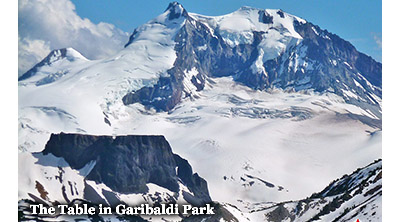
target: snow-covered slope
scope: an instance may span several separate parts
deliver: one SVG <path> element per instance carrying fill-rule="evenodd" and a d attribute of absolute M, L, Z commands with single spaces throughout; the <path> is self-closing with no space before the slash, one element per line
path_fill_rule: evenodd
<path fill-rule="evenodd" d="M 144 86 L 151 85 L 162 75 L 166 75 L 166 71 L 172 67 L 176 57 L 173 38 L 174 34 L 181 25 L 178 21 L 162 23 L 168 14 L 167 12 L 139 28 L 141 31 L 136 40 L 116 55 L 108 59 L 92 61 L 77 59 L 72 60 L 64 56 L 57 56 L 59 51 L 65 51 L 71 54 L 77 54 L 76 50 L 70 49 L 57 50 L 53 52 L 34 68 L 35 72 L 24 75 L 19 80 L 19 104 L 20 112 L 19 119 L 20 129 L 19 138 L 20 150 L 41 151 L 48 138 L 36 138 L 36 134 L 44 133 L 48 135 L 52 132 L 84 132 L 94 134 L 112 134 L 112 129 L 105 123 L 105 119 L 112 118 L 124 118 L 113 114 L 114 110 L 123 109 L 122 97 L 131 90 L 136 90 Z M 63 129 L 53 129 L 61 125 Z M 44 81 L 51 78 L 53 81 Z"/>
<path fill-rule="evenodd" d="M 122 51 L 107 59 L 91 61 L 86 59 L 73 49 L 56 50 L 19 80 L 19 159 L 21 164 L 20 173 L 38 175 L 30 170 L 42 171 L 31 152 L 42 151 L 51 134 L 63 132 L 99 135 L 164 135 L 175 152 L 189 161 L 193 167 L 208 183 L 211 199 L 233 205 L 246 213 L 254 203 L 274 203 L 302 199 L 325 187 L 330 181 L 369 163 L 381 157 L 381 65 L 362 53 L 357 52 L 351 44 L 328 32 L 302 19 L 279 10 L 265 10 L 243 7 L 231 14 L 213 17 L 189 13 L 178 3 L 171 3 L 163 14 L 136 29 Z M 33 192 L 35 184 L 20 180 L 20 198 L 27 198 L 27 193 Z M 76 181 L 78 192 L 82 179 L 76 170 L 70 169 L 66 164 L 65 168 Z M 54 175 L 59 171 L 52 167 Z"/>
<path fill-rule="evenodd" d="M 125 119 L 115 123 L 118 127 L 116 135 L 127 131 L 120 126 L 125 123 L 136 134 L 161 134 L 166 136 L 177 153 L 190 160 L 194 168 L 209 182 L 212 199 L 232 203 L 238 201 L 281 201 L 302 198 L 322 188 L 333 179 L 370 162 L 381 155 L 381 135 L 379 129 L 380 120 L 356 106 L 344 103 L 342 98 L 333 94 L 293 93 L 276 90 L 269 92 L 255 91 L 245 86 L 239 85 L 229 77 L 214 79 L 203 91 L 199 92 L 199 98 L 193 100 L 187 99 L 171 112 L 154 113 L 137 104 L 131 107 L 131 119 Z M 358 116 L 371 120 L 368 124 L 358 121 Z"/>
<path fill-rule="evenodd" d="M 205 16 L 193 13 L 189 15 L 203 23 L 208 25 L 213 30 L 217 31 L 229 45 L 233 47 L 242 44 L 250 44 L 254 42 L 254 36 L 253 32 L 264 32 L 267 30 L 271 29 L 271 32 L 266 33 L 260 46 L 260 50 L 263 50 L 265 53 L 263 58 L 264 62 L 278 56 L 280 52 L 284 51 L 286 47 L 291 47 L 287 44 L 292 40 L 303 39 L 295 30 L 294 25 L 294 21 L 298 22 L 305 23 L 306 21 L 298 17 L 287 14 L 280 10 L 262 9 L 257 9 L 245 6 L 232 13 L 221 16 Z"/>
<path fill-rule="evenodd" d="M 350 175 L 345 175 L 341 178 L 334 181 L 322 191 L 318 193 L 314 193 L 311 197 L 298 201 L 281 203 L 271 206 L 259 204 L 253 207 L 251 216 L 258 217 L 258 220 L 275 221 L 338 221 L 342 222 L 347 221 L 356 221 L 357 219 L 361 221 L 382 221 L 382 160 L 377 160 L 365 167 L 358 169 Z"/>

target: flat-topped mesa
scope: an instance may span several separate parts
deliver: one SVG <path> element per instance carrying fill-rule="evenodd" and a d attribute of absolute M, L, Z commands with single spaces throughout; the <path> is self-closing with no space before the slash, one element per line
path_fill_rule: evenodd
<path fill-rule="evenodd" d="M 183 192 L 183 196 L 189 202 L 196 205 L 200 205 L 211 202 L 207 186 L 207 182 L 196 174 L 193 174 L 192 169 L 188 162 L 177 155 L 172 153 L 172 149 L 164 136 L 129 135 L 125 136 L 97 136 L 77 134 L 69 134 L 62 133 L 58 134 L 52 134 L 42 154 L 53 154 L 54 156 L 64 158 L 73 169 L 81 169 L 90 162 L 95 161 L 95 165 L 85 179 L 94 181 L 97 183 L 103 183 L 116 192 L 125 194 L 136 193 L 144 193 L 148 192 L 148 188 L 146 184 L 151 183 L 155 184 L 177 193 L 180 191 L 179 182 L 186 186 L 194 195 Z"/>

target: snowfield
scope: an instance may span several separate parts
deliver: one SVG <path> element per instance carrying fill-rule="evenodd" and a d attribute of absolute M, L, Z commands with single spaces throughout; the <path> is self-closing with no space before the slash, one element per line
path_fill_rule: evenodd
<path fill-rule="evenodd" d="M 127 93 L 156 83 L 160 76 L 168 75 L 167 70 L 173 67 L 176 57 L 174 37 L 184 23 L 184 18 L 168 21 L 166 12 L 137 29 L 136 38 L 123 50 L 110 58 L 101 60 L 88 60 L 71 48 L 67 48 L 67 57 L 62 57 L 56 50 L 49 64 L 40 67 L 35 75 L 19 82 L 19 199 L 30 199 L 29 192 L 39 197 L 38 183 L 48 191 L 48 199 L 52 201 L 65 199 L 60 192 L 64 184 L 68 189 L 66 194 L 69 199 L 82 198 L 84 179 L 95 162 L 78 171 L 71 169 L 63 159 L 52 156 L 38 157 L 52 133 L 66 132 L 99 135 L 164 135 L 175 153 L 188 160 L 194 171 L 206 180 L 213 200 L 223 203 L 228 210 L 243 221 L 256 221 L 260 218 L 249 213 L 255 204 L 272 205 L 279 202 L 303 199 L 324 188 L 333 180 L 381 158 L 381 117 L 367 109 L 348 103 L 341 97 L 331 92 L 318 93 L 309 89 L 285 90 L 274 88 L 263 91 L 252 89 L 235 81 L 232 77 L 208 78 L 204 89 L 198 92 L 190 79 L 200 71 L 194 69 L 185 71 L 184 88 L 194 96 L 185 98 L 170 112 L 157 112 L 138 103 L 124 106 L 122 99 Z M 223 16 L 211 17 L 189 13 L 194 18 L 202 22 L 212 29 L 220 30 L 225 41 L 231 45 L 254 41 L 251 32 L 270 28 L 271 24 L 257 23 L 259 14 L 254 10 L 244 7 L 236 12 Z M 301 36 L 293 29 L 293 21 L 306 22 L 302 19 L 287 14 L 282 18 L 279 10 L 268 10 L 268 14 L 273 17 L 275 29 L 267 34 L 259 47 L 259 57 L 253 68 L 257 70 L 263 68 L 262 63 L 278 56 L 288 47 L 301 41 Z M 130 204 L 146 197 L 122 194 L 118 197 Z M 164 196 L 172 195 L 170 191 L 149 183 L 150 193 L 161 192 Z M 97 184 L 87 181 L 94 189 L 110 189 L 103 184 Z M 55 177 L 63 170 L 64 182 L 60 182 Z M 357 96 L 350 90 L 343 93 L 350 97 Z M 381 99 L 374 94 L 374 99 L 381 105 Z M 307 61 L 298 61 L 304 65 Z M 309 78 L 302 81 L 307 84 Z M 182 185 L 181 190 L 187 189 Z"/>
<path fill-rule="evenodd" d="M 218 201 L 236 204 L 262 202 L 278 202 L 304 198 L 312 193 L 325 187 L 331 180 L 381 157 L 381 136 L 380 129 L 369 126 L 346 115 L 350 113 L 368 116 L 367 112 L 353 105 L 344 103 L 341 98 L 333 94 L 317 94 L 310 92 L 291 93 L 276 89 L 269 92 L 256 91 L 236 83 L 229 77 L 212 80 L 204 91 L 198 92 L 199 98 L 194 100 L 187 99 L 170 113 L 148 110 L 140 104 L 126 106 L 117 102 L 111 106 L 103 106 L 99 102 L 93 110 L 93 100 L 102 98 L 63 96 L 63 90 L 58 90 L 50 94 L 62 99 L 45 102 L 52 107 L 58 107 L 64 104 L 75 104 L 70 107 L 62 106 L 69 116 L 58 110 L 47 112 L 42 108 L 33 106 L 20 108 L 20 117 L 30 127 L 20 127 L 20 135 L 25 142 L 21 146 L 28 151 L 41 151 L 52 132 L 71 132 L 114 135 L 136 134 L 147 135 L 164 135 L 170 143 L 174 152 L 189 160 L 194 169 L 207 180 L 212 198 Z M 80 119 L 97 124 L 87 127 L 80 123 Z M 111 127 L 103 119 L 108 117 Z M 76 107 L 83 107 L 76 113 Z M 27 146 L 35 142 L 35 146 Z"/>

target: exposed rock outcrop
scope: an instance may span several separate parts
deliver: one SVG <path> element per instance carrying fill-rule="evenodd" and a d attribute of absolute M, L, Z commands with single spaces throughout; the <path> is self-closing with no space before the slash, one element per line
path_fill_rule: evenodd
<path fill-rule="evenodd" d="M 151 183 L 158 185 L 176 193 L 180 191 L 179 182 L 185 185 L 192 194 L 187 193 L 184 197 L 190 203 L 197 205 L 202 205 L 211 201 L 208 190 L 206 181 L 200 177 L 197 173 L 193 174 L 192 169 L 188 162 L 176 154 L 173 154 L 170 146 L 164 136 L 141 136 L 137 135 L 117 136 L 97 136 L 77 134 L 69 134 L 62 133 L 58 134 L 52 134 L 42 154 L 47 154 L 51 153 L 55 156 L 64 158 L 73 169 L 81 169 L 90 162 L 95 161 L 94 167 L 86 177 L 87 180 L 91 180 L 97 183 L 103 183 L 116 192 L 124 194 L 135 193 L 145 193 L 149 190 L 146 184 Z"/>

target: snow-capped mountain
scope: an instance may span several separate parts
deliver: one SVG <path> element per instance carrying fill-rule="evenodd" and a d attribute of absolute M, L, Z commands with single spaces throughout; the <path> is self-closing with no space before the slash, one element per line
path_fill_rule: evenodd
<path fill-rule="evenodd" d="M 133 92 L 124 97 L 124 104 L 139 102 L 145 105 L 150 105 L 159 110 L 169 111 L 184 97 L 193 95 L 192 91 L 203 90 L 207 77 L 233 76 L 236 81 L 255 89 L 265 90 L 272 87 L 285 88 L 292 88 L 296 90 L 312 89 L 319 92 L 330 91 L 341 96 L 348 102 L 356 103 L 371 104 L 368 108 L 379 116 L 378 102 L 376 98 L 381 96 L 381 64 L 369 57 L 359 52 L 348 42 L 304 20 L 286 13 L 280 10 L 265 10 L 243 7 L 237 11 L 224 16 L 210 17 L 188 13 L 177 3 L 172 3 L 162 17 L 150 22 L 150 24 L 162 23 L 169 27 L 179 24 L 180 28 L 173 37 L 176 44 L 174 48 L 177 55 L 173 68 L 168 70 L 166 76 L 158 80 L 157 84 Z M 135 30 L 126 47 L 148 34 L 144 26 Z"/>
<path fill-rule="evenodd" d="M 177 2 L 170 4 L 164 13 L 135 29 L 124 49 L 110 58 L 99 60 L 88 60 L 72 48 L 55 50 L 19 79 L 19 147 L 20 175 L 28 176 L 27 180 L 20 180 L 19 198 L 32 200 L 28 193 L 37 190 L 34 177 L 42 177 L 43 167 L 57 175 L 60 167 L 74 175 L 78 175 L 77 169 L 88 164 L 87 174 L 99 163 L 80 162 L 77 168 L 64 156 L 45 155 L 45 147 L 52 134 L 65 133 L 114 136 L 125 135 L 163 135 L 171 145 L 173 152 L 188 160 L 194 171 L 207 181 L 210 198 L 223 204 L 223 208 L 242 221 L 247 217 L 255 203 L 272 204 L 303 199 L 322 189 L 332 180 L 381 158 L 381 87 L 382 65 L 370 57 L 359 52 L 347 41 L 300 18 L 278 10 L 243 7 L 232 13 L 220 16 L 206 16 L 188 12 Z M 71 177 L 77 184 L 97 182 L 81 176 Z M 48 189 L 52 182 L 43 179 L 40 183 Z M 37 159 L 43 158 L 53 163 L 48 165 Z M 155 190 L 172 191 L 158 185 Z"/>

